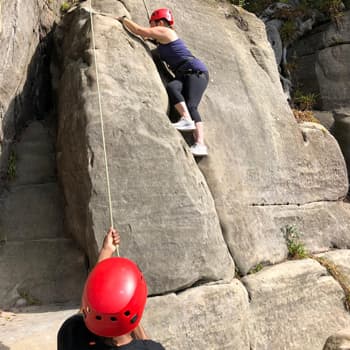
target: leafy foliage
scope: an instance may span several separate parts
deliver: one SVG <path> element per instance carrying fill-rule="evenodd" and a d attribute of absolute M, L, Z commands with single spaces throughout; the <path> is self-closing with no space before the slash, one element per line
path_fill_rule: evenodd
<path fill-rule="evenodd" d="M 280 35 L 283 42 L 291 42 L 296 38 L 297 26 L 294 20 L 287 20 L 281 27 L 280 31 Z"/>
<path fill-rule="evenodd" d="M 66 0 L 68 1 L 63 1 L 62 5 L 61 3 L 61 7 L 60 9 L 62 13 L 66 13 L 73 5 L 79 2 L 79 0 Z"/>
<path fill-rule="evenodd" d="M 248 275 L 251 274 L 257 273 L 258 272 L 262 270 L 264 266 L 263 265 L 262 263 L 259 263 L 251 269 L 249 270 Z"/>
<path fill-rule="evenodd" d="M 61 8 L 60 9 L 62 13 L 64 13 L 68 11 L 72 5 L 72 4 L 66 1 L 65 1 L 61 4 Z"/>
<path fill-rule="evenodd" d="M 299 231 L 295 225 L 286 225 L 282 230 L 283 234 L 284 232 L 284 237 L 286 241 L 289 254 L 290 257 L 296 259 L 302 259 L 308 257 L 308 254 L 304 245 L 301 240 L 302 233 Z"/>
<path fill-rule="evenodd" d="M 342 14 L 343 8 L 343 4 L 342 0 L 301 0 L 299 6 L 290 12 L 289 20 L 293 16 L 298 16 L 305 15 L 311 10 L 317 10 L 324 14 L 331 19 L 336 21 Z M 241 5 L 247 10 L 254 13 L 259 16 L 267 7 L 275 3 L 284 3 L 288 4 L 290 2 L 287 0 L 243 0 L 245 1 L 237 0 L 231 0 L 232 3 Z M 281 14 L 276 16 L 279 18 L 283 13 L 279 13 Z M 284 11 L 284 15 L 285 15 L 286 10 L 282 10 Z"/>
<path fill-rule="evenodd" d="M 295 95 L 294 93 L 293 100 L 294 102 L 298 108 L 299 109 L 303 111 L 310 110 L 312 109 L 316 102 L 317 97 L 318 95 L 314 93 L 308 93 L 304 94 L 301 90 L 296 90 Z"/>

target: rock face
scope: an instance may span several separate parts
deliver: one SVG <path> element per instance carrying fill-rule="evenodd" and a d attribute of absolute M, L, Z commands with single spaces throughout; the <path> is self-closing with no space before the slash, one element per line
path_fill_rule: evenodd
<path fill-rule="evenodd" d="M 49 61 L 50 32 L 59 11 L 60 1 L 51 2 L 43 1 L 5 1 L 0 3 L 0 45 L 2 54 L 0 60 L 0 120 L 0 249 L 0 308 L 12 306 L 15 302 L 24 305 L 35 303 L 46 303 L 74 301 L 78 303 L 86 272 L 84 252 L 78 250 L 75 243 L 63 233 L 62 195 L 57 182 L 55 160 L 56 159 L 52 126 L 46 121 L 50 102 Z M 11 179 L 4 184 L 4 173 Z M 12 155 L 7 163 L 10 149 Z"/>
<path fill-rule="evenodd" d="M 135 260 L 145 272 L 151 295 L 182 289 L 201 280 L 216 280 L 232 278 L 234 274 L 234 265 L 223 239 L 213 200 L 205 180 L 180 134 L 172 128 L 166 114 L 167 106 L 166 93 L 149 53 L 141 43 L 128 35 L 119 23 L 113 19 L 94 15 L 101 94 L 113 205 L 113 214 L 124 241 L 122 254 Z M 88 253 L 91 261 L 96 258 L 97 250 L 96 242 L 101 242 L 108 223 L 108 205 L 105 173 L 100 170 L 105 169 L 93 61 L 90 38 L 90 14 L 83 8 L 67 15 L 58 36 L 65 34 L 61 42 L 59 36 L 57 46 L 63 47 L 59 57 L 61 62 L 58 80 L 59 105 L 58 166 L 65 193 L 67 221 L 69 229 Z"/>
<path fill-rule="evenodd" d="M 208 64 L 211 75 L 210 86 L 201 106 L 205 120 L 210 156 L 199 163 L 210 189 L 209 193 L 201 176 L 179 134 L 170 129 L 166 116 L 166 95 L 146 50 L 137 39 L 130 38 L 113 19 L 95 16 L 98 48 L 98 58 L 107 131 L 107 149 L 109 154 L 115 218 L 127 238 L 125 254 L 134 258 L 147 270 L 151 250 L 149 241 L 141 232 L 152 232 L 153 241 L 162 241 L 162 249 L 169 249 L 168 239 L 175 240 L 173 247 L 179 247 L 180 234 L 171 233 L 175 228 L 173 224 L 161 225 L 171 211 L 171 222 L 183 225 L 182 202 L 190 195 L 192 204 L 186 206 L 186 227 L 179 230 L 193 242 L 203 242 L 201 231 L 214 239 L 213 252 L 223 249 L 211 195 L 212 195 L 226 241 L 240 270 L 244 273 L 261 261 L 277 262 L 286 258 L 286 248 L 280 234 L 281 227 L 274 227 L 270 233 L 263 230 L 264 223 L 279 214 L 281 205 L 302 206 L 304 214 L 308 211 L 307 203 L 338 200 L 347 194 L 347 183 L 345 165 L 338 145 L 329 133 L 309 128 L 300 129 L 291 114 L 280 85 L 273 53 L 265 37 L 262 24 L 254 16 L 242 12 L 240 22 L 227 15 L 226 20 L 222 19 L 223 14 L 206 5 L 201 7 L 201 21 L 197 23 L 208 35 L 202 41 L 182 30 L 188 45 Z M 105 225 L 107 204 L 103 161 L 96 88 L 91 82 L 93 73 L 91 45 L 87 37 L 89 22 L 87 11 L 81 10 L 68 16 L 58 36 L 58 46 L 63 48 L 62 63 L 58 74 L 60 99 L 59 165 L 66 195 L 66 211 L 71 231 L 93 259 Z M 223 278 L 228 277 L 227 273 L 203 272 L 211 265 L 201 264 L 203 271 L 193 279 L 193 270 L 186 281 L 160 287 L 160 278 L 157 274 L 157 292 L 182 288 L 200 279 Z M 217 47 L 215 31 L 209 28 L 209 23 L 221 33 L 232 33 L 235 37 L 234 42 L 229 35 L 218 62 L 217 52 L 207 48 Z M 175 11 L 179 28 L 186 28 L 185 19 Z M 153 156 L 157 158 L 157 165 L 149 169 L 144 165 L 152 163 Z M 273 249 L 263 246 L 262 242 L 274 241 Z M 188 247 L 192 258 L 201 254 L 196 244 L 196 254 Z M 271 206 L 269 217 L 264 218 L 265 206 Z M 190 14 L 195 11 L 182 4 L 182 9 Z M 246 22 L 247 30 L 243 30 L 236 24 Z M 226 267 L 228 263 L 226 254 L 220 254 Z M 259 220 L 252 219 L 259 210 L 262 216 Z M 201 212 L 201 221 L 190 212 Z M 167 152 L 160 151 L 166 139 Z M 171 204 L 165 204 L 167 197 L 171 192 Z M 78 153 L 75 163 L 69 156 Z M 162 179 L 156 186 L 152 181 L 156 178 Z M 168 165 L 166 174 L 162 171 L 164 163 Z M 171 189 L 167 179 L 172 172 Z M 154 213 L 151 220 L 143 219 Z M 137 8 L 131 2 L 129 9 Z M 65 40 L 60 40 L 65 30 Z M 180 188 L 187 193 L 184 198 Z M 192 233 L 185 233 L 188 226 Z M 208 249 L 204 242 L 203 251 Z M 141 88 L 136 84 L 142 81 Z"/>
<path fill-rule="evenodd" d="M 350 320 L 350 316 L 344 308 L 343 302 L 344 294 L 339 285 L 328 275 L 326 270 L 313 260 L 303 260 L 299 261 L 291 261 L 269 268 L 264 269 L 256 274 L 243 278 L 242 282 L 247 288 L 250 298 L 250 335 L 251 349 L 321 349 L 329 334 L 345 327 Z M 290 325 L 301 325 L 297 328 Z"/>
<path fill-rule="evenodd" d="M 162 343 L 166 349 L 182 349 L 186 350 L 203 348 L 216 349 L 249 349 L 248 319 L 249 311 L 248 293 L 238 280 L 233 280 L 230 284 L 214 285 L 197 287 L 176 295 L 172 294 L 165 296 L 152 298 L 148 301 L 144 321 L 144 325 L 149 333 L 156 339 L 162 339 Z"/>
<path fill-rule="evenodd" d="M 36 350 L 40 349 L 42 343 L 45 343 L 45 348 L 52 350 L 57 348 L 57 332 L 64 321 L 66 319 L 78 311 L 78 309 L 73 307 L 47 306 L 35 306 L 17 309 L 16 313 L 8 312 L 0 312 L 0 328 L 1 332 L 0 349 L 3 350 Z"/>
<path fill-rule="evenodd" d="M 49 78 L 49 65 L 48 56 L 49 34 L 59 11 L 61 0 L 52 2 L 41 0 L 36 1 L 30 0 L 24 2 L 17 0 L 3 0 L 0 5 L 0 45 L 2 53 L 0 59 L 0 79 L 1 83 L 0 96 L 0 172 L 2 176 L 5 171 L 10 144 L 15 135 L 27 120 L 42 116 L 47 113 L 50 100 L 48 93 L 49 89 L 43 85 Z"/>
<path fill-rule="evenodd" d="M 282 229 L 293 223 L 303 234 L 302 240 L 309 252 L 326 252 L 332 248 L 342 248 L 339 259 L 331 253 L 329 258 L 347 275 L 350 216 L 350 205 L 341 201 L 348 189 L 346 167 L 340 148 L 330 132 L 312 124 L 296 124 L 281 87 L 275 57 L 266 37 L 263 23 L 247 12 L 222 2 L 184 1 L 152 1 L 152 8 L 168 6 L 174 10 L 177 30 L 195 54 L 209 66 L 210 83 L 200 107 L 206 128 L 206 140 L 210 153 L 207 158 L 194 160 L 182 135 L 172 128 L 168 116 L 168 100 L 161 78 L 151 57 L 150 46 L 126 32 L 112 16 L 128 15 L 145 26 L 148 22 L 143 0 L 122 2 L 98 0 L 93 5 L 94 9 L 111 15 L 93 15 L 96 52 L 93 51 L 88 1 L 66 15 L 55 32 L 52 72 L 58 118 L 57 163 L 63 191 L 63 204 L 55 175 L 52 152 L 55 148 L 44 138 L 45 123 L 35 123 L 25 130 L 36 139 L 37 145 L 24 133 L 15 147 L 16 152 L 25 156 L 18 163 L 18 176 L 1 198 L 0 236 L 5 243 L 0 252 L 0 300 L 15 300 L 12 291 L 18 292 L 18 286 L 12 279 L 20 251 L 28 266 L 21 269 L 20 282 L 45 304 L 72 299 L 77 303 L 84 277 L 84 256 L 67 237 L 72 234 L 93 265 L 110 219 L 97 85 L 99 81 L 110 183 L 113 220 L 122 237 L 121 254 L 136 261 L 145 274 L 149 288 L 149 298 L 143 322 L 148 333 L 170 349 L 297 349 L 320 350 L 328 337 L 347 326 L 350 320 L 343 303 L 345 295 L 341 285 L 316 260 L 286 261 L 288 250 Z M 1 339 L 0 348 L 35 350 L 36 329 L 25 339 L 12 328 Z M 32 318 L 33 322 L 43 322 L 50 350 L 54 348 L 53 328 L 47 328 L 47 319 Z M 16 222 L 21 219 L 26 224 L 22 232 L 16 231 Z M 50 315 L 58 329 L 58 321 L 67 314 Z M 43 285 L 47 272 L 52 272 L 52 280 Z M 65 211 L 65 231 L 63 227 L 62 203 Z M 263 265 L 273 265 L 255 273 Z M 39 279 L 32 271 L 42 272 Z"/>
<path fill-rule="evenodd" d="M 0 197 L 0 281 L 0 308 L 11 306 L 17 303 L 36 304 L 79 302 L 83 285 L 86 275 L 85 258 L 83 252 L 78 250 L 75 243 L 64 235 L 63 224 L 62 196 L 58 186 L 55 171 L 55 156 L 52 138 L 49 133 L 49 129 L 40 122 L 32 122 L 18 137 L 18 141 L 13 148 L 13 173 L 14 179 L 8 183 L 7 189 Z"/>
<path fill-rule="evenodd" d="M 302 39 L 296 42 L 290 50 L 289 55 L 294 60 L 293 64 L 296 68 L 293 74 L 296 83 L 305 93 L 310 92 L 318 94 L 319 98 L 319 109 L 328 110 L 349 106 L 349 98 L 350 88 L 348 83 L 350 52 L 350 11 L 346 11 L 340 19 L 338 24 L 332 23 L 316 27 Z"/>
<path fill-rule="evenodd" d="M 341 148 L 343 154 L 346 161 L 349 181 L 350 183 L 350 107 L 346 108 L 339 109 L 334 111 L 333 115 L 334 119 L 334 123 L 331 130 L 333 134 L 337 140 Z"/>

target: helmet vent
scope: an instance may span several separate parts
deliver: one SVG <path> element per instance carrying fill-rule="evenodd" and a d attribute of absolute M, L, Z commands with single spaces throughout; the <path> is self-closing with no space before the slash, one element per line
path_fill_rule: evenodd
<path fill-rule="evenodd" d="M 137 313 L 136 315 L 134 315 L 130 321 L 132 324 L 136 322 L 138 318 L 138 317 Z"/>
<path fill-rule="evenodd" d="M 124 315 L 128 317 L 129 315 L 130 317 L 130 311 L 128 311 L 130 310 L 126 311 L 125 310 Z"/>
<path fill-rule="evenodd" d="M 117 318 L 113 316 L 109 318 L 111 319 L 110 320 L 114 322 L 117 321 Z"/>
<path fill-rule="evenodd" d="M 96 320 L 102 320 L 102 316 L 98 315 L 96 316 Z"/>

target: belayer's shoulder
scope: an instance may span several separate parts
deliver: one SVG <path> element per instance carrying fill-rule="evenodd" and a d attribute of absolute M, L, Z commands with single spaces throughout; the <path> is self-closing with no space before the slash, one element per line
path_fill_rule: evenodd
<path fill-rule="evenodd" d="M 165 350 L 165 348 L 159 343 L 155 341 L 151 340 L 143 340 L 144 344 L 147 347 L 144 349 L 151 350 Z"/>

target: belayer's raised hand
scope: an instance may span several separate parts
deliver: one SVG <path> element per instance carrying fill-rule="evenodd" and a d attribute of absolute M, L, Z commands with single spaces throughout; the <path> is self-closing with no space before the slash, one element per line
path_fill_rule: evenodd
<path fill-rule="evenodd" d="M 111 227 L 104 237 L 103 244 L 101 250 L 99 254 L 98 261 L 99 262 L 107 258 L 108 258 L 112 257 L 117 247 L 120 243 L 120 236 L 119 232 L 115 229 Z"/>

